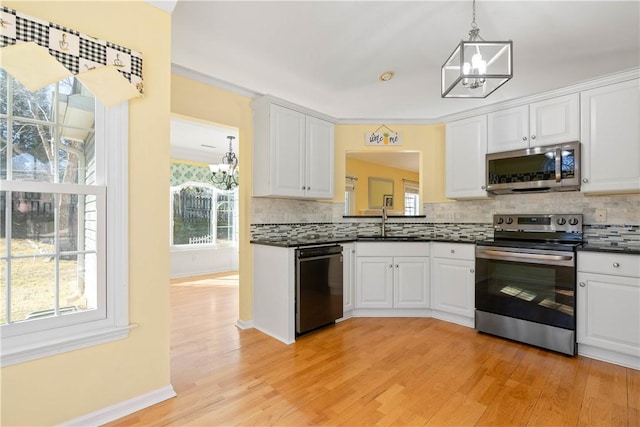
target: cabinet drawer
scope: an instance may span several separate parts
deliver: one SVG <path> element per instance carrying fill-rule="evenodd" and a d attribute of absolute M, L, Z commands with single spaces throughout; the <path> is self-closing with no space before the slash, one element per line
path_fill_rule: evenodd
<path fill-rule="evenodd" d="M 586 252 L 578 252 L 577 265 L 578 271 L 612 275 L 633 277 L 640 278 L 640 256 L 628 254 L 598 253 Z"/>
<path fill-rule="evenodd" d="M 434 242 L 433 245 L 433 256 L 435 257 L 452 259 L 467 260 L 473 261 L 475 258 L 475 245 L 471 244 L 454 243 Z"/>
<path fill-rule="evenodd" d="M 364 256 L 429 256 L 430 250 L 430 244 L 427 242 L 357 242 L 356 247 L 357 257 Z"/>

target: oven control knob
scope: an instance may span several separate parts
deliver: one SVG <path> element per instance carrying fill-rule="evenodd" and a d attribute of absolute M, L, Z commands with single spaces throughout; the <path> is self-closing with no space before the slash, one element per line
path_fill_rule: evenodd
<path fill-rule="evenodd" d="M 569 224 L 573 226 L 577 225 L 579 221 L 578 220 L 578 219 L 574 217 L 569 220 Z"/>
<path fill-rule="evenodd" d="M 506 219 L 506 223 L 508 224 L 512 224 L 513 222 L 513 218 L 510 217 Z"/>
<path fill-rule="evenodd" d="M 566 224 L 566 219 L 563 217 L 561 217 L 557 219 L 557 223 L 558 225 L 562 225 Z"/>
<path fill-rule="evenodd" d="M 498 218 L 497 219 L 497 224 L 502 224 L 504 222 L 504 218 L 500 217 Z"/>

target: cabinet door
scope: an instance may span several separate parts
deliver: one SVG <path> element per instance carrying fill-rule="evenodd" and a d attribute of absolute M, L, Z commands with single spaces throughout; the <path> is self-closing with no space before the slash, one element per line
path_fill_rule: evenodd
<path fill-rule="evenodd" d="M 305 115 L 301 113 L 276 105 L 271 105 L 270 126 L 271 157 L 270 174 L 274 195 L 287 196 L 304 196 L 304 190 L 305 134 Z"/>
<path fill-rule="evenodd" d="M 485 115 L 449 123 L 446 127 L 446 197 L 453 199 L 460 198 L 484 198 L 488 197 L 485 190 L 486 176 L 486 162 L 485 158 L 487 147 L 487 119 Z"/>
<path fill-rule="evenodd" d="M 433 280 L 431 285 L 433 294 L 432 309 L 438 310 L 471 318 L 474 318 L 475 296 L 474 290 L 475 284 L 474 261 L 469 261 L 441 258 L 433 258 Z"/>
<path fill-rule="evenodd" d="M 393 261 L 392 257 L 357 257 L 356 290 L 356 308 L 393 308 Z"/>
<path fill-rule="evenodd" d="M 343 308 L 344 314 L 354 309 L 354 301 L 355 273 L 356 269 L 355 260 L 355 244 L 351 243 L 341 245 L 343 248 L 343 288 L 344 304 Z"/>
<path fill-rule="evenodd" d="M 579 272 L 577 278 L 577 340 L 579 344 L 585 344 L 617 352 L 636 356 L 640 356 L 640 284 L 638 278 L 603 275 Z"/>
<path fill-rule="evenodd" d="M 393 306 L 396 308 L 429 308 L 429 257 L 394 257 L 394 278 L 393 282 L 394 286 Z"/>
<path fill-rule="evenodd" d="M 579 94 L 572 94 L 566 96 L 555 98 L 534 103 L 529 106 L 530 123 L 529 126 L 529 147 L 576 141 L 579 140 Z"/>
<path fill-rule="evenodd" d="M 582 92 L 581 97 L 582 185 L 580 189 L 584 192 L 619 192 L 640 191 L 640 135 L 639 131 L 640 101 L 640 80 L 637 79 Z"/>
<path fill-rule="evenodd" d="M 333 198 L 333 189 L 334 173 L 333 169 L 334 157 L 334 128 L 332 123 L 307 115 L 306 122 L 306 139 L 307 145 L 305 167 L 306 165 L 305 191 L 306 197 L 319 198 Z"/>
<path fill-rule="evenodd" d="M 493 153 L 521 149 L 529 147 L 529 107 L 527 105 L 494 112 L 487 115 L 488 134 L 487 147 L 487 153 Z"/>

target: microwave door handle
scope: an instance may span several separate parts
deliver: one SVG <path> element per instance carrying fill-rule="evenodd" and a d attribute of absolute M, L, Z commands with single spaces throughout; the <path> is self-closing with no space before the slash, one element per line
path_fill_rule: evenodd
<path fill-rule="evenodd" d="M 561 178 L 562 178 L 561 174 L 562 168 L 561 170 L 562 164 L 562 152 L 561 148 L 557 148 L 555 151 L 555 180 L 557 183 L 561 182 Z"/>

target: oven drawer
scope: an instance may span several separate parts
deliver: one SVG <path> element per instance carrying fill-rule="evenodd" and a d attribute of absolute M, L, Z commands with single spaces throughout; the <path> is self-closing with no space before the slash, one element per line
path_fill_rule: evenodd
<path fill-rule="evenodd" d="M 577 261 L 577 270 L 581 272 L 587 272 L 599 274 L 605 274 L 619 276 L 640 277 L 640 256 L 628 254 L 601 253 L 579 251 Z"/>
<path fill-rule="evenodd" d="M 433 251 L 432 256 L 442 258 L 465 260 L 473 261 L 475 258 L 475 245 L 473 244 L 456 243 L 438 242 L 434 242 L 432 248 Z"/>

